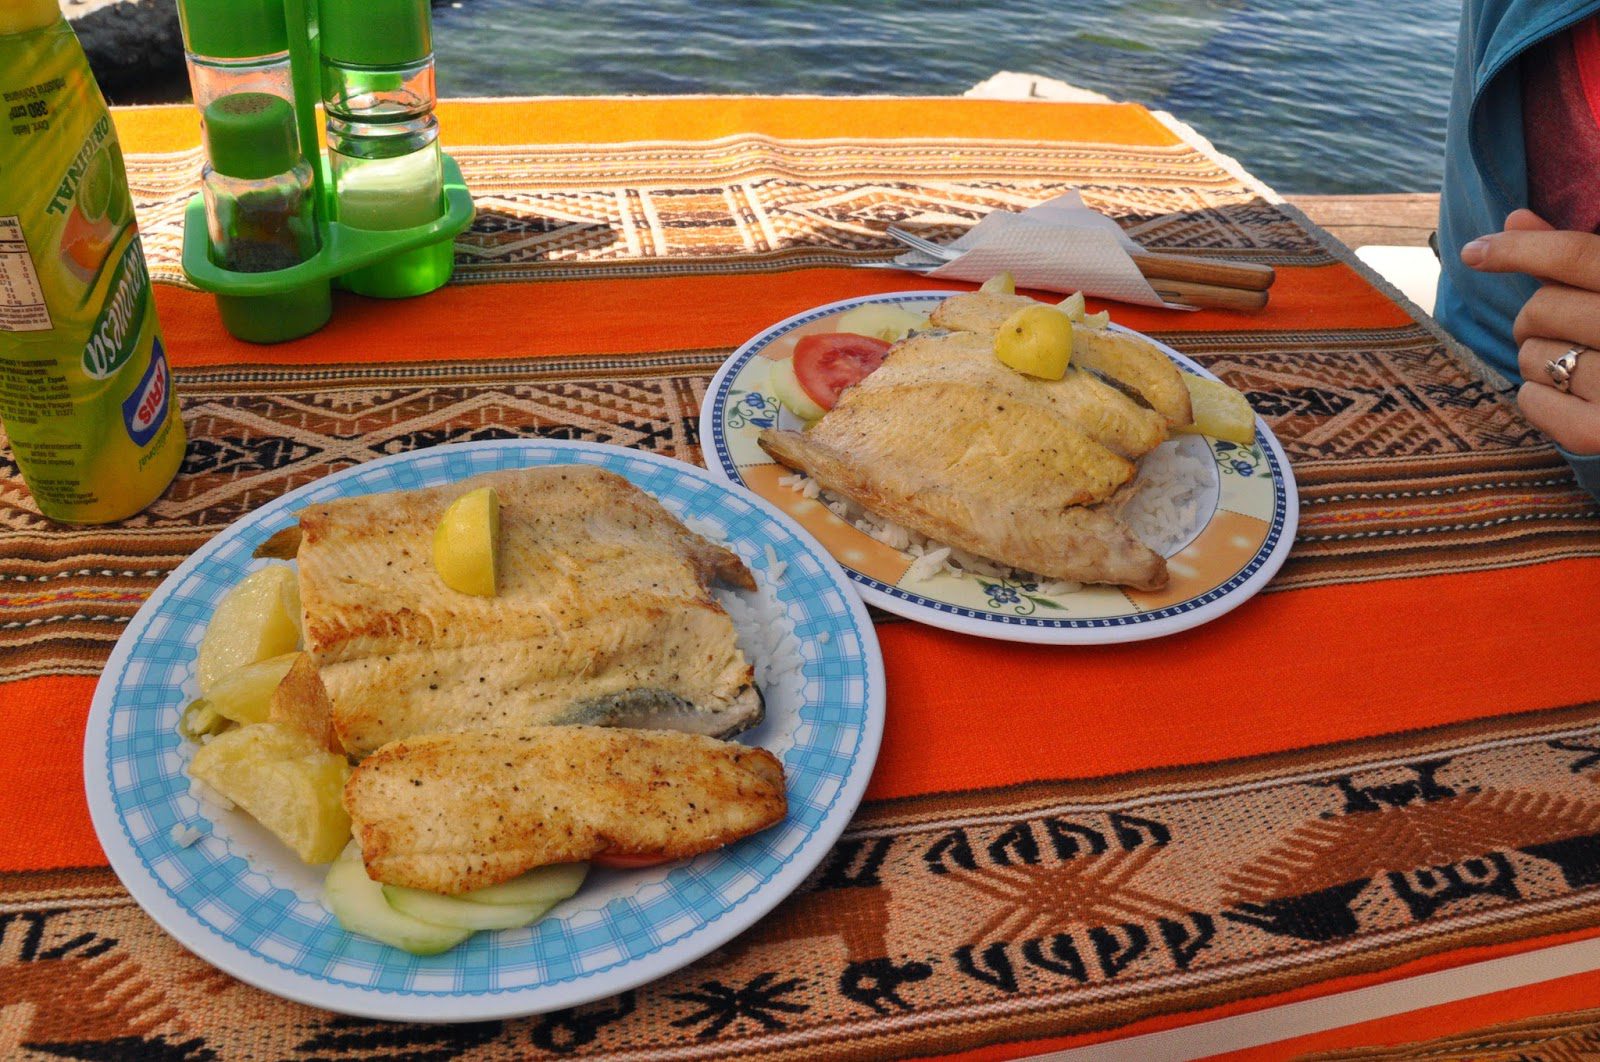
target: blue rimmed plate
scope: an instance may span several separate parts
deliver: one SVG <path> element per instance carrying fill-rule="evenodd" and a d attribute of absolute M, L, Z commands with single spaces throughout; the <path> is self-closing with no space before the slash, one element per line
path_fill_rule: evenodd
<path fill-rule="evenodd" d="M 883 726 L 884 672 L 872 625 L 838 564 L 773 508 L 682 462 L 616 447 L 565 442 L 507 441 L 446 446 L 375 460 L 295 490 L 236 522 L 201 548 L 155 591 L 121 637 L 100 679 L 86 726 L 85 788 L 96 832 L 114 870 L 140 905 L 181 944 L 219 968 L 264 990 L 313 1006 L 372 1018 L 443 1021 L 494 1019 L 569 1007 L 645 983 L 708 953 L 757 921 L 795 888 L 825 855 L 857 807 L 874 765 Z M 205 627 L 222 595 L 256 566 L 251 552 L 310 503 L 369 493 L 431 486 L 494 470 L 563 463 L 592 463 L 623 475 L 700 531 L 725 541 L 754 571 L 759 589 L 747 600 L 799 643 L 800 676 L 764 684 L 768 718 L 739 740 L 771 749 L 785 763 L 790 814 L 781 825 L 686 863 L 640 871 L 595 871 L 578 895 L 531 928 L 479 934 L 450 953 L 421 959 L 343 931 L 319 901 L 320 869 L 307 868 L 237 812 L 223 811 L 190 795 L 185 768 L 193 748 L 175 732 L 182 707 L 195 696 L 194 659 Z M 180 843 L 192 829 L 203 835 L 188 847 Z"/>
<path fill-rule="evenodd" d="M 827 548 L 868 603 L 911 620 L 972 635 L 1046 644 L 1098 644 L 1146 639 L 1186 630 L 1227 613 L 1258 592 L 1281 567 L 1293 542 L 1298 520 L 1298 495 L 1290 464 L 1271 430 L 1257 417 L 1255 445 L 1248 447 L 1191 435 L 1162 444 L 1202 463 L 1207 481 L 1192 512 L 1192 524 L 1166 549 L 1170 583 L 1160 591 L 1147 592 L 1115 587 L 1089 587 L 1070 593 L 1027 580 L 938 572 L 924 575 L 908 554 L 883 544 L 785 482 L 789 473 L 758 447 L 757 436 L 765 427 L 799 428 L 802 423 L 780 405 L 769 384 L 771 364 L 792 355 L 796 341 L 808 334 L 834 331 L 840 314 L 868 303 L 896 305 L 926 315 L 951 294 L 946 290 L 868 295 L 820 306 L 775 324 L 740 347 L 714 376 L 701 409 L 700 432 L 708 468 L 780 508 Z M 1185 372 L 1215 380 L 1206 369 L 1163 344 L 1150 339 Z"/>

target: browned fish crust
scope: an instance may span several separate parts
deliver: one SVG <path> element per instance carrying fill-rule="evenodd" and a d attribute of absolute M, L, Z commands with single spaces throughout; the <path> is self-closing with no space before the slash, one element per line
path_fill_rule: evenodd
<path fill-rule="evenodd" d="M 1174 428 L 1190 424 L 1194 418 L 1190 398 L 1181 374 L 1166 354 L 1142 337 L 1118 331 L 1074 327 L 1072 362 L 1075 366 L 1097 372 L 1136 392 Z M 1020 309 L 1041 304 L 1023 295 L 977 291 L 958 294 L 946 299 L 930 316 L 930 323 L 939 328 L 993 337 L 1005 320 Z"/>
<path fill-rule="evenodd" d="M 923 535 L 1006 565 L 1055 579 L 1129 586 L 1141 590 L 1161 589 L 1169 580 L 1165 560 L 1138 540 L 1127 527 L 1100 509 L 1072 504 L 1069 498 L 1043 504 L 1015 495 L 1007 500 L 1004 484 L 958 485 L 908 480 L 837 450 L 813 434 L 767 429 L 759 433 L 759 446 L 781 464 L 805 472 L 826 489 Z"/>
<path fill-rule="evenodd" d="M 608 856 L 680 859 L 718 848 L 783 820 L 787 810 L 782 764 L 768 751 L 700 736 L 671 732 L 560 726 L 425 736 L 390 743 L 359 764 L 345 787 L 344 798 L 370 877 L 381 882 L 451 895 L 505 881 L 536 867 Z"/>
<path fill-rule="evenodd" d="M 295 546 L 306 643 L 327 692 L 336 733 L 344 749 L 358 758 L 393 740 L 419 734 L 592 721 L 585 713 L 633 690 L 661 690 L 719 718 L 745 704 L 744 726 L 759 718 L 759 698 L 750 698 L 753 669 L 738 648 L 732 621 L 708 587 L 715 580 L 753 589 L 754 577 L 734 553 L 690 531 L 654 498 L 617 474 L 584 464 L 494 472 L 444 486 L 352 498 L 311 506 L 300 513 Z M 484 598 L 451 590 L 437 575 L 432 558 L 434 528 L 450 504 L 467 491 L 486 486 L 495 489 L 501 505 L 497 595 Z M 286 550 L 288 534 L 273 539 Z M 717 731 L 736 729 L 737 718 Z"/>
<path fill-rule="evenodd" d="M 914 337 L 895 346 L 877 370 L 843 393 L 835 407 L 804 432 L 766 429 L 757 436 L 760 447 L 781 464 L 805 472 L 822 487 L 904 527 L 979 556 L 1054 579 L 1156 589 L 1167 584 L 1167 564 L 1108 511 L 1097 507 L 1130 481 L 1136 469 L 1133 461 L 1167 437 L 1160 417 L 1099 382 L 1074 372 L 1055 382 L 1025 377 L 997 363 L 990 340 L 968 333 Z"/>

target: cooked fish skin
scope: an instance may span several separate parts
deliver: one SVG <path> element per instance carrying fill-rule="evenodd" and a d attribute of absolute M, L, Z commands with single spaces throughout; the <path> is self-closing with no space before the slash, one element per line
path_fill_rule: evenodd
<path fill-rule="evenodd" d="M 667 730 L 727 739 L 760 724 L 765 719 L 765 702 L 758 688 L 753 684 L 722 709 L 704 710 L 678 695 L 661 689 L 634 689 L 577 703 L 568 707 L 558 722 L 564 724 L 577 724 L 649 730 Z"/>
<path fill-rule="evenodd" d="M 735 555 L 689 532 L 652 498 L 618 475 L 590 466 L 550 466 L 489 474 L 442 487 L 345 499 L 302 511 L 297 554 L 306 643 L 332 701 L 335 729 L 344 748 L 358 758 L 395 739 L 418 734 L 560 723 L 578 705 L 644 688 L 669 691 L 729 726 L 748 713 L 753 670 L 736 645 L 732 621 L 707 588 L 716 577 L 749 588 L 754 578 Z M 433 529 L 451 500 L 481 486 L 493 486 L 500 499 L 500 586 L 492 599 L 462 594 L 445 587 L 431 565 Z"/>
<path fill-rule="evenodd" d="M 333 709 L 320 675 L 310 654 L 301 652 L 269 699 L 268 720 L 307 735 L 328 751 L 343 754 L 344 750 L 338 739 L 333 720 Z"/>
<path fill-rule="evenodd" d="M 803 433 L 767 429 L 757 437 L 762 449 L 785 466 L 805 471 L 825 488 L 924 535 L 1014 567 L 1058 579 L 1157 588 L 1167 581 L 1166 563 L 1107 512 L 1086 507 L 1107 500 L 1134 475 L 1134 463 L 1098 442 L 1079 425 L 1080 417 L 1108 435 L 1113 403 L 1090 401 L 1083 390 L 1048 391 L 1044 384 L 1003 368 L 999 378 L 976 366 L 996 363 L 983 338 L 957 332 L 943 337 L 916 337 L 892 348 L 878 369 L 842 394 L 835 407 Z M 1123 441 L 1134 448 L 1160 438 L 1161 427 L 1145 421 L 1148 429 L 1135 446 L 1133 430 Z"/>
<path fill-rule="evenodd" d="M 893 521 L 935 539 L 1007 565 L 1055 579 L 1121 585 L 1152 591 L 1167 584 L 1166 561 L 1138 540 L 1127 527 L 1102 510 L 1063 501 L 1050 502 L 1036 490 L 1020 486 L 1001 475 L 971 474 L 957 467 L 938 474 L 905 458 L 915 451 L 916 436 L 909 446 L 857 444 L 851 449 L 837 449 L 819 429 L 827 421 L 827 416 L 807 433 L 765 429 L 757 439 L 762 448 L 778 462 L 808 474 L 827 489 Z"/>
<path fill-rule="evenodd" d="M 1072 363 L 1079 368 L 1102 374 L 1135 390 L 1156 411 L 1164 417 L 1169 427 L 1185 427 L 1193 422 L 1192 405 L 1180 371 L 1162 351 L 1135 335 L 1074 325 Z M 955 295 L 941 303 L 930 316 L 930 323 L 941 328 L 993 336 L 1008 317 L 1021 308 L 1041 303 L 1022 295 L 976 291 Z"/>
<path fill-rule="evenodd" d="M 883 374 L 877 385 L 925 382 L 950 382 L 984 388 L 1005 396 L 1009 408 L 1021 404 L 1039 406 L 1059 416 L 1114 453 L 1129 460 L 1138 458 L 1169 438 L 1166 423 L 1160 415 L 1089 373 L 1070 368 L 1060 381 L 1025 377 L 1001 363 L 994 355 L 993 338 L 970 332 L 916 335 L 896 345 L 884 365 L 872 375 Z"/>
<path fill-rule="evenodd" d="M 1032 494 L 1065 504 L 1089 504 L 1106 499 L 1134 475 L 1134 464 L 1093 441 L 1085 432 L 1046 409 L 1030 405 L 1008 405 L 1003 397 L 988 388 L 950 382 L 895 383 L 892 375 L 874 383 L 872 377 L 845 392 L 834 409 L 807 431 L 808 436 L 831 444 L 842 453 L 871 454 L 921 472 L 930 484 L 961 485 L 1010 479 L 1014 494 Z"/>
<path fill-rule="evenodd" d="M 388 744 L 355 767 L 342 797 L 370 877 L 384 883 L 451 895 L 495 884 L 540 866 L 586 860 L 605 855 L 681 859 L 718 848 L 782 821 L 787 812 L 782 764 L 770 752 L 697 735 L 575 726 L 420 736 Z"/>
<path fill-rule="evenodd" d="M 1020 309 L 1041 303 L 1026 296 L 1001 292 L 986 292 L 982 290 L 955 294 L 946 299 L 929 314 L 930 325 L 956 332 L 970 332 L 992 336 L 996 334 L 1005 320 Z"/>
<path fill-rule="evenodd" d="M 298 552 L 301 540 L 300 526 L 297 522 L 275 533 L 253 551 L 252 557 L 260 559 L 294 560 Z"/>
<path fill-rule="evenodd" d="M 1072 360 L 1084 369 L 1100 373 L 1132 388 L 1165 418 L 1170 427 L 1177 428 L 1191 425 L 1194 419 L 1191 398 L 1180 371 L 1164 353 L 1141 338 L 1127 333 L 1085 328 L 1074 328 Z"/>

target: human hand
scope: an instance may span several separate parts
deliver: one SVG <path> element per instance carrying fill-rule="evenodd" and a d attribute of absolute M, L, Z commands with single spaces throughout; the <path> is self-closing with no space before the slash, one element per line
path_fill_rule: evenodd
<path fill-rule="evenodd" d="M 1516 210 L 1507 219 L 1504 232 L 1476 239 L 1461 249 L 1462 263 L 1480 271 L 1530 274 L 1544 284 L 1526 303 L 1514 322 L 1513 339 L 1519 344 L 1518 365 L 1525 382 L 1516 395 L 1519 406 L 1528 421 L 1572 454 L 1600 454 L 1600 235 L 1556 230 L 1531 210 Z M 1578 356 L 1568 393 L 1560 392 L 1546 366 L 1576 347 L 1591 348 Z"/>

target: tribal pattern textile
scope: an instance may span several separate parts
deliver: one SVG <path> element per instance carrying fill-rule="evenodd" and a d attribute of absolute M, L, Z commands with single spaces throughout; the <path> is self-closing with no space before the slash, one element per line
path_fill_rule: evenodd
<path fill-rule="evenodd" d="M 457 1049 L 482 1060 L 583 1055 L 618 1059 L 827 1058 L 900 1056 L 1101 1028 L 1340 975 L 1376 971 L 1436 950 L 1591 925 L 1600 880 L 1600 704 L 1503 723 L 1463 725 L 1436 733 L 1267 758 L 1247 764 L 1160 771 L 1098 783 L 1053 782 L 869 804 L 822 866 L 772 915 L 729 945 L 675 975 L 600 1003 L 527 1019 L 455 1027 L 395 1026 L 340 1018 L 266 996 L 210 969 L 158 931 L 104 870 L 43 872 L 0 878 L 0 1016 L 0 1055 L 28 1048 L 45 1057 L 90 1057 L 88 1045 L 121 1039 L 152 1058 L 445 1058 Z M 1593 1022 L 1562 1037 L 1594 1035 Z"/>
<path fill-rule="evenodd" d="M 0 812 L 0 1057 L 210 1059 L 790 1058 L 903 1057 L 1060 1044 L 1166 1017 L 1236 1014 L 1293 987 L 1364 985 L 1426 960 L 1455 961 L 1596 929 L 1600 914 L 1600 690 L 1577 669 L 1548 666 L 1550 645 L 1593 641 L 1579 625 L 1600 592 L 1600 511 L 1515 407 L 1512 390 L 1401 303 L 1342 248 L 1213 150 L 1132 108 L 855 100 L 871 135 L 786 135 L 771 129 L 584 143 L 517 143 L 516 130 L 571 117 L 581 100 L 461 106 L 453 150 L 477 199 L 478 219 L 458 240 L 456 283 L 410 305 L 344 300 L 326 332 L 277 349 L 234 343 L 178 269 L 183 205 L 196 190 L 198 151 L 124 143 L 190 444 L 179 480 L 149 511 L 110 528 L 65 528 L 42 519 L 0 444 L 0 699 L 14 720 L 4 767 L 20 795 Z M 132 614 L 172 569 L 223 527 L 284 492 L 375 457 L 464 440 L 534 437 L 610 442 L 698 462 L 698 416 L 710 376 L 742 341 L 787 315 L 855 293 L 934 286 L 917 276 L 851 267 L 890 259 L 889 223 L 948 240 L 994 209 L 1020 209 L 1073 188 L 1147 246 L 1273 264 L 1279 279 L 1262 315 L 1113 308 L 1119 321 L 1157 336 L 1240 388 L 1283 443 L 1300 488 L 1299 538 L 1268 592 L 1213 624 L 1149 645 L 1056 650 L 985 643 L 892 621 L 879 625 L 889 677 L 889 727 L 867 802 L 819 871 L 756 928 L 687 969 L 607 1001 L 515 1021 L 429 1028 L 360 1022 L 284 1002 L 211 969 L 181 949 L 136 907 L 104 864 L 82 804 L 80 733 L 95 678 Z M 1507 1029 L 1505 1043 L 1579 1058 L 1596 1037 L 1593 1014 Z M 1436 1057 L 1500 1057 L 1488 1038 L 1431 1044 Z M 1003 136 L 948 132 L 992 113 L 1012 123 Z M 634 100 L 609 104 L 624 118 L 672 108 Z M 745 102 L 756 117 L 794 105 Z"/>
<path fill-rule="evenodd" d="M 959 154 L 936 142 L 813 143 L 743 137 L 703 144 L 458 151 L 480 212 L 458 243 L 458 282 L 475 283 L 767 272 L 886 259 L 898 251 L 882 230 L 895 222 L 950 239 L 992 209 L 1019 209 L 1074 187 L 1146 244 L 1336 272 L 1330 245 L 1195 148 L 964 143 Z M 14 467 L 0 451 L 0 533 L 16 534 L 28 563 L 1 576 L 0 677 L 91 672 L 149 588 L 201 541 L 266 498 L 361 459 L 440 442 L 526 435 L 614 442 L 698 460 L 695 422 L 705 382 L 731 347 L 624 357 L 595 352 L 525 363 L 402 365 L 372 359 L 357 373 L 259 366 L 178 370 L 175 383 L 194 442 L 179 484 L 114 545 L 92 532 L 61 534 L 35 513 Z M 1297 548 L 1273 589 L 1505 566 L 1564 557 L 1600 555 L 1600 516 L 1553 449 L 1514 411 L 1510 386 L 1467 363 L 1430 328 L 1402 318 L 1391 326 L 1177 331 L 1169 318 L 1155 334 L 1241 388 L 1285 445 L 1301 487 L 1302 516 Z M 130 172 L 155 278 L 180 284 L 181 216 L 200 157 L 193 151 L 131 159 Z M 85 559 L 108 554 L 129 562 L 98 566 Z M 49 587 L 30 584 L 47 570 Z"/>

